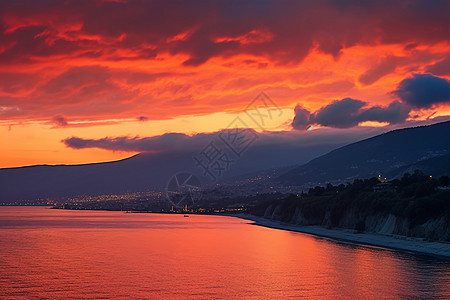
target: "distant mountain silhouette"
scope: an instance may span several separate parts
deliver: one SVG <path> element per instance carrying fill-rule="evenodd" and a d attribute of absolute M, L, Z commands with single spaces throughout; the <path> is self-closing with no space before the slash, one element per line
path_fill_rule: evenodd
<path fill-rule="evenodd" d="M 397 175 L 412 168 L 422 168 L 438 171 L 443 174 L 448 172 L 448 155 L 450 151 L 450 122 L 441 122 L 433 125 L 409 128 L 396 130 L 341 147 L 315 159 L 280 176 L 279 180 L 287 184 L 297 185 L 314 184 L 324 184 L 328 182 L 342 182 L 351 181 L 357 178 L 367 178 L 377 176 Z"/>
<path fill-rule="evenodd" d="M 123 160 L 111 162 L 77 165 L 40 165 L 24 167 L 3 169 L 0 170 L 0 202 L 7 202 L 44 197 L 57 197 L 72 196 L 84 194 L 91 195 L 114 193 L 120 193 L 160 189 L 168 180 L 174 171 L 173 168 L 168 167 L 168 162 L 172 162 L 169 166 L 176 165 L 182 170 L 190 162 L 175 153 L 159 156 L 157 160 L 147 154 L 139 154 Z"/>
<path fill-rule="evenodd" d="M 177 151 L 172 152 L 151 154 L 142 153 L 126 159 L 112 162 L 77 165 L 41 165 L 13 168 L 0 169 L 0 203 L 4 203 L 50 197 L 50 198 L 83 195 L 93 195 L 142 191 L 164 191 L 169 179 L 179 172 L 189 172 L 195 174 L 203 184 L 214 184 L 194 163 L 193 158 L 199 152 Z M 256 145 L 245 152 L 241 159 L 231 164 L 229 170 L 223 173 L 219 180 L 226 181 L 242 180 L 246 176 L 250 177 L 261 171 L 291 165 L 295 162 L 305 162 L 313 158 L 319 153 L 326 153 L 337 146 L 325 143 L 305 148 L 300 148 L 293 146 L 281 148 L 277 145 Z"/>

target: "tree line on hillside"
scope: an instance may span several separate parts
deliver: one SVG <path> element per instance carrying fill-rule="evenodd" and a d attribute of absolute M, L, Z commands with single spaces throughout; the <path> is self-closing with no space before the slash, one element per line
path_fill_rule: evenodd
<path fill-rule="evenodd" d="M 291 222 L 295 216 L 300 211 L 304 217 L 320 225 L 325 225 L 322 221 L 326 218 L 328 227 L 338 227 L 347 212 L 351 211 L 354 216 L 358 216 L 359 220 L 354 227 L 359 231 L 364 231 L 366 216 L 393 214 L 392 215 L 406 219 L 411 227 L 423 224 L 429 220 L 444 217 L 450 224 L 450 192 L 448 188 L 450 181 L 448 176 L 436 178 L 425 174 L 417 169 L 413 174 L 405 173 L 401 179 L 383 182 L 379 178 L 357 179 L 352 183 L 336 185 L 329 184 L 325 187 L 319 186 L 312 188 L 306 193 L 298 195 L 291 195 L 284 199 L 269 201 L 254 207 L 250 212 L 255 215 L 262 216 L 267 215 L 268 208 L 277 206 L 277 210 L 271 218 L 284 222 Z"/>

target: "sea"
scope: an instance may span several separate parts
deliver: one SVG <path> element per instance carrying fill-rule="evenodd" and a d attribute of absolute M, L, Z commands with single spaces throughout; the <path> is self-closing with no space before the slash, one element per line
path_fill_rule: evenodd
<path fill-rule="evenodd" d="M 0 206 L 0 299 L 288 299 L 293 298 L 322 299 L 450 299 L 450 261 L 442 258 L 407 252 L 344 242 L 306 234 L 262 227 L 237 217 L 192 214 L 187 217 L 181 214 L 135 213 L 114 211 L 64 210 L 35 206 Z"/>

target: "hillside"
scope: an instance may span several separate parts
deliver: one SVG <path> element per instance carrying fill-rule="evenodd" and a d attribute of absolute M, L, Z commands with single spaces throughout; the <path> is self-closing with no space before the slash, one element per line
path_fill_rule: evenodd
<path fill-rule="evenodd" d="M 398 174 L 408 166 L 420 169 L 422 160 L 425 166 L 426 160 L 450 153 L 450 122 L 443 122 L 437 124 L 396 130 L 354 143 L 345 146 L 332 151 L 286 173 L 279 178 L 283 183 L 295 185 L 314 184 L 323 184 L 329 182 L 337 183 L 351 181 L 357 178 L 364 178 L 377 177 L 380 173 L 384 176 Z M 446 170 L 435 168 L 441 172 Z"/>

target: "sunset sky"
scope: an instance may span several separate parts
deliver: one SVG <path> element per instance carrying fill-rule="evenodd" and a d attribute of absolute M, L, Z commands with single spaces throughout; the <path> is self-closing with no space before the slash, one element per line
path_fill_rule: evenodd
<path fill-rule="evenodd" d="M 365 127 L 394 126 L 406 127 L 418 121 L 450 115 L 450 1 L 149 1 L 49 1 L 45 0 L 15 1 L 0 1 L 0 168 L 37 164 L 65 164 L 98 162 L 119 159 L 144 151 L 170 151 L 171 145 L 155 148 L 152 143 L 136 146 L 136 141 L 156 141 L 168 133 L 184 133 L 183 138 L 202 133 L 212 133 L 228 127 L 237 115 L 246 121 L 246 125 L 258 131 L 285 131 L 297 136 L 327 130 L 360 134 Z M 273 116 L 262 126 L 252 121 L 246 111 L 251 113 L 261 99 L 272 108 Z M 176 143 L 171 147 L 184 147 Z"/>

